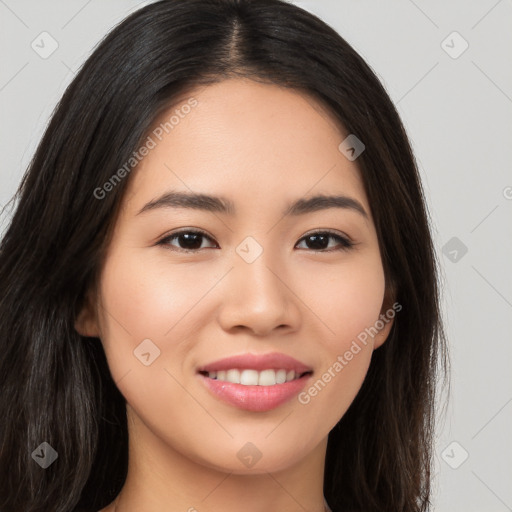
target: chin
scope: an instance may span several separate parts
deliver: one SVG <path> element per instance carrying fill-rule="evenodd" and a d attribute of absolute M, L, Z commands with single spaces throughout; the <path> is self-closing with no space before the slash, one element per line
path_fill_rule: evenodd
<path fill-rule="evenodd" d="M 224 446 L 219 453 L 211 453 L 207 459 L 202 457 L 196 461 L 203 465 L 222 472 L 231 473 L 238 475 L 253 475 L 279 472 L 288 469 L 298 463 L 308 455 L 309 451 L 297 452 L 297 445 L 282 447 L 282 438 L 276 438 L 276 442 L 270 442 L 263 437 L 259 442 L 253 438 L 254 442 L 248 441 L 241 442 L 231 441 L 230 444 L 235 445 L 230 447 Z"/>

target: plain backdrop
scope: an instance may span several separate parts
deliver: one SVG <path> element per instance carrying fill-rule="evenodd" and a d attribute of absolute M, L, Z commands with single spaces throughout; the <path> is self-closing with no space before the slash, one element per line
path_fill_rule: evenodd
<path fill-rule="evenodd" d="M 512 262 L 512 67 L 512 0 L 449 1 L 403 0 L 316 0 L 295 2 L 328 22 L 357 50 L 378 75 L 398 109 L 410 137 L 419 164 L 433 224 L 436 249 L 442 270 L 443 308 L 452 357 L 451 396 L 437 434 L 434 511 L 439 512 L 493 512 L 512 511 L 512 378 L 511 374 Z M 147 3 L 134 0 L 0 0 L 0 155 L 0 212 L 14 194 L 54 107 L 81 64 L 103 36 L 129 13 Z M 11 214 L 6 210 L 0 218 L 0 228 L 3 232 Z"/>

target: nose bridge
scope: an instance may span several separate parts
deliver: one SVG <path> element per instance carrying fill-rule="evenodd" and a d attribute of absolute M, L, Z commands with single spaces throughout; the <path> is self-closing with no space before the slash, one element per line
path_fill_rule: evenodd
<path fill-rule="evenodd" d="M 284 299 L 283 295 L 284 293 L 283 284 L 278 276 L 282 267 L 282 262 L 278 261 L 278 251 L 273 251 L 269 248 L 265 248 L 254 237 L 248 237 L 236 247 L 237 257 L 235 260 L 235 273 L 234 278 L 239 279 L 243 294 L 242 298 L 245 297 L 253 301 L 266 303 L 276 301 L 281 303 Z"/>
<path fill-rule="evenodd" d="M 228 281 L 229 291 L 227 300 L 223 302 L 221 318 L 225 328 L 243 325 L 259 333 L 267 332 L 280 325 L 292 325 L 298 318 L 292 314 L 296 308 L 293 304 L 293 295 L 285 284 L 286 280 L 283 270 L 283 263 L 278 257 L 279 251 L 266 250 L 261 244 L 252 237 L 247 237 L 237 246 L 233 261 L 233 268 Z"/>

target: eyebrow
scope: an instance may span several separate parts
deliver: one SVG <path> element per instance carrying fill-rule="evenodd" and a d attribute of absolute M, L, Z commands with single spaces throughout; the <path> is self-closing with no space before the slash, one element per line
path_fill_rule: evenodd
<path fill-rule="evenodd" d="M 185 208 L 235 215 L 236 210 L 233 202 L 223 197 L 197 193 L 170 191 L 144 205 L 137 214 L 138 215 L 144 212 L 161 208 Z M 283 216 L 296 216 L 331 208 L 340 208 L 355 211 L 368 220 L 368 215 L 361 203 L 357 199 L 342 195 L 318 195 L 308 198 L 301 198 L 287 206 L 283 212 Z"/>

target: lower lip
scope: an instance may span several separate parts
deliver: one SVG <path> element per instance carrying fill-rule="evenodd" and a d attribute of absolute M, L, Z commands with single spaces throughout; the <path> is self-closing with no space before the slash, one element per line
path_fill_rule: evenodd
<path fill-rule="evenodd" d="M 287 402 L 299 393 L 305 386 L 312 374 L 307 374 L 295 380 L 281 384 L 277 384 L 270 386 L 244 385 L 221 381 L 199 374 L 202 380 L 210 391 L 224 401 L 238 408 L 250 411 L 261 412 L 274 409 Z"/>

